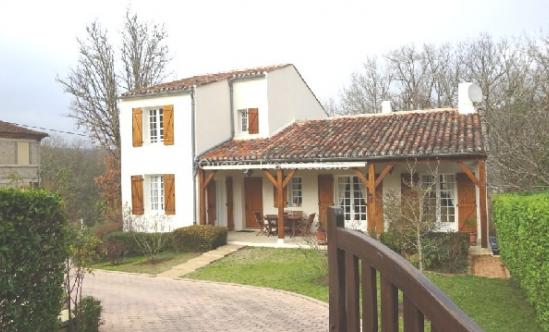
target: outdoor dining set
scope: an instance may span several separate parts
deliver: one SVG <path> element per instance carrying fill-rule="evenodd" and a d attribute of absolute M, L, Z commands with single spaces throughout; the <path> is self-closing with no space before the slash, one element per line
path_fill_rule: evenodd
<path fill-rule="evenodd" d="M 312 227 L 316 214 L 312 213 L 308 215 L 302 211 L 286 211 L 284 214 L 284 225 L 286 231 L 293 237 L 297 235 L 304 236 L 312 235 Z M 259 228 L 256 235 L 264 235 L 269 236 L 277 234 L 278 224 L 278 215 L 274 214 L 269 214 L 263 215 L 259 213 L 255 214 L 257 224 Z"/>

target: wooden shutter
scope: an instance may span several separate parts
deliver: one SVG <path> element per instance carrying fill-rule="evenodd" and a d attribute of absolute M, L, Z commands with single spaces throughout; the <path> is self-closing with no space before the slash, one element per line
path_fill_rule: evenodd
<path fill-rule="evenodd" d="M 175 215 L 175 174 L 163 174 L 164 188 L 164 209 L 166 215 Z"/>
<path fill-rule="evenodd" d="M 143 188 L 143 177 L 139 175 L 135 176 L 131 176 L 131 183 L 132 205 L 132 214 L 137 215 L 144 215 Z"/>
<path fill-rule="evenodd" d="M 458 201 L 459 231 L 475 233 L 477 232 L 477 220 L 476 189 L 475 184 L 469 179 L 465 173 L 458 173 L 456 177 L 458 196 Z"/>
<path fill-rule="evenodd" d="M 275 186 L 273 186 L 273 197 L 274 207 L 277 208 L 278 208 L 277 199 L 277 190 Z M 290 184 L 290 182 L 284 189 L 283 198 L 284 196 L 284 207 L 287 207 L 288 205 L 287 189 Z"/>
<path fill-rule="evenodd" d="M 133 108 L 132 111 L 132 138 L 133 146 L 135 147 L 139 147 L 143 145 L 143 137 L 142 132 L 143 122 L 142 124 L 143 114 L 142 109 L 138 108 Z"/>
<path fill-rule="evenodd" d="M 173 145 L 174 143 L 174 120 L 173 105 L 165 105 L 167 106 L 163 106 L 163 141 L 164 145 Z"/>
<path fill-rule="evenodd" d="M 247 110 L 248 114 L 248 133 L 251 134 L 257 134 L 259 126 L 258 121 L 258 109 L 256 108 L 251 108 Z"/>

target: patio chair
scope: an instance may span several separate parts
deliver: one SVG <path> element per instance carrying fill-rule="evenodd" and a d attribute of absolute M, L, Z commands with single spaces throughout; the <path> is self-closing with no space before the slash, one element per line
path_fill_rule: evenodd
<path fill-rule="evenodd" d="M 302 224 L 301 222 L 300 232 L 302 236 L 312 235 L 311 230 L 316 214 L 317 213 L 310 213 L 307 218 L 304 218 Z"/>
<path fill-rule="evenodd" d="M 258 228 L 259 228 L 257 234 L 256 232 L 256 236 L 260 235 L 264 235 L 269 236 L 270 231 L 270 227 L 269 226 L 268 221 L 263 218 L 260 213 L 255 213 L 255 217 Z"/>

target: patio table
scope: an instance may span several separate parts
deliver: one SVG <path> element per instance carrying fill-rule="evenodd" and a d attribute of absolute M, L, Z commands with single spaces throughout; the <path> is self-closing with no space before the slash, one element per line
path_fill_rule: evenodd
<path fill-rule="evenodd" d="M 294 213 L 285 213 L 284 216 L 285 221 L 285 225 L 287 225 L 291 227 L 292 233 L 291 237 L 295 237 L 296 225 L 298 224 L 303 220 L 303 216 L 302 214 Z M 272 227 L 273 226 L 277 226 L 278 216 L 279 215 L 273 214 L 267 214 L 266 216 L 265 214 L 265 219 L 269 222 L 269 226 Z"/>

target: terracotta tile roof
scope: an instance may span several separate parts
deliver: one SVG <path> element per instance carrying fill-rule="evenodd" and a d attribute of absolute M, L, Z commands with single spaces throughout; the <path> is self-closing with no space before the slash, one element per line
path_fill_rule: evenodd
<path fill-rule="evenodd" d="M 292 64 L 283 64 L 236 70 L 224 72 L 194 76 L 175 81 L 168 82 L 145 88 L 133 90 L 122 94 L 122 98 L 153 95 L 163 93 L 188 90 L 195 86 L 200 86 L 228 79 L 241 78 L 255 76 L 267 72 L 269 72 L 289 66 Z"/>
<path fill-rule="evenodd" d="M 36 139 L 40 140 L 48 136 L 48 134 L 41 132 L 28 129 L 9 122 L 0 121 L 0 137 L 5 138 L 25 138 Z"/>
<path fill-rule="evenodd" d="M 461 115 L 454 109 L 438 109 L 422 111 L 402 112 L 385 115 L 381 114 L 330 118 L 293 123 L 270 138 L 249 140 L 230 140 L 204 153 L 199 159 L 200 164 L 229 164 L 241 161 L 258 162 L 323 161 L 415 158 L 463 156 L 486 156 L 484 145 L 485 141 L 480 116 L 476 114 Z"/>

